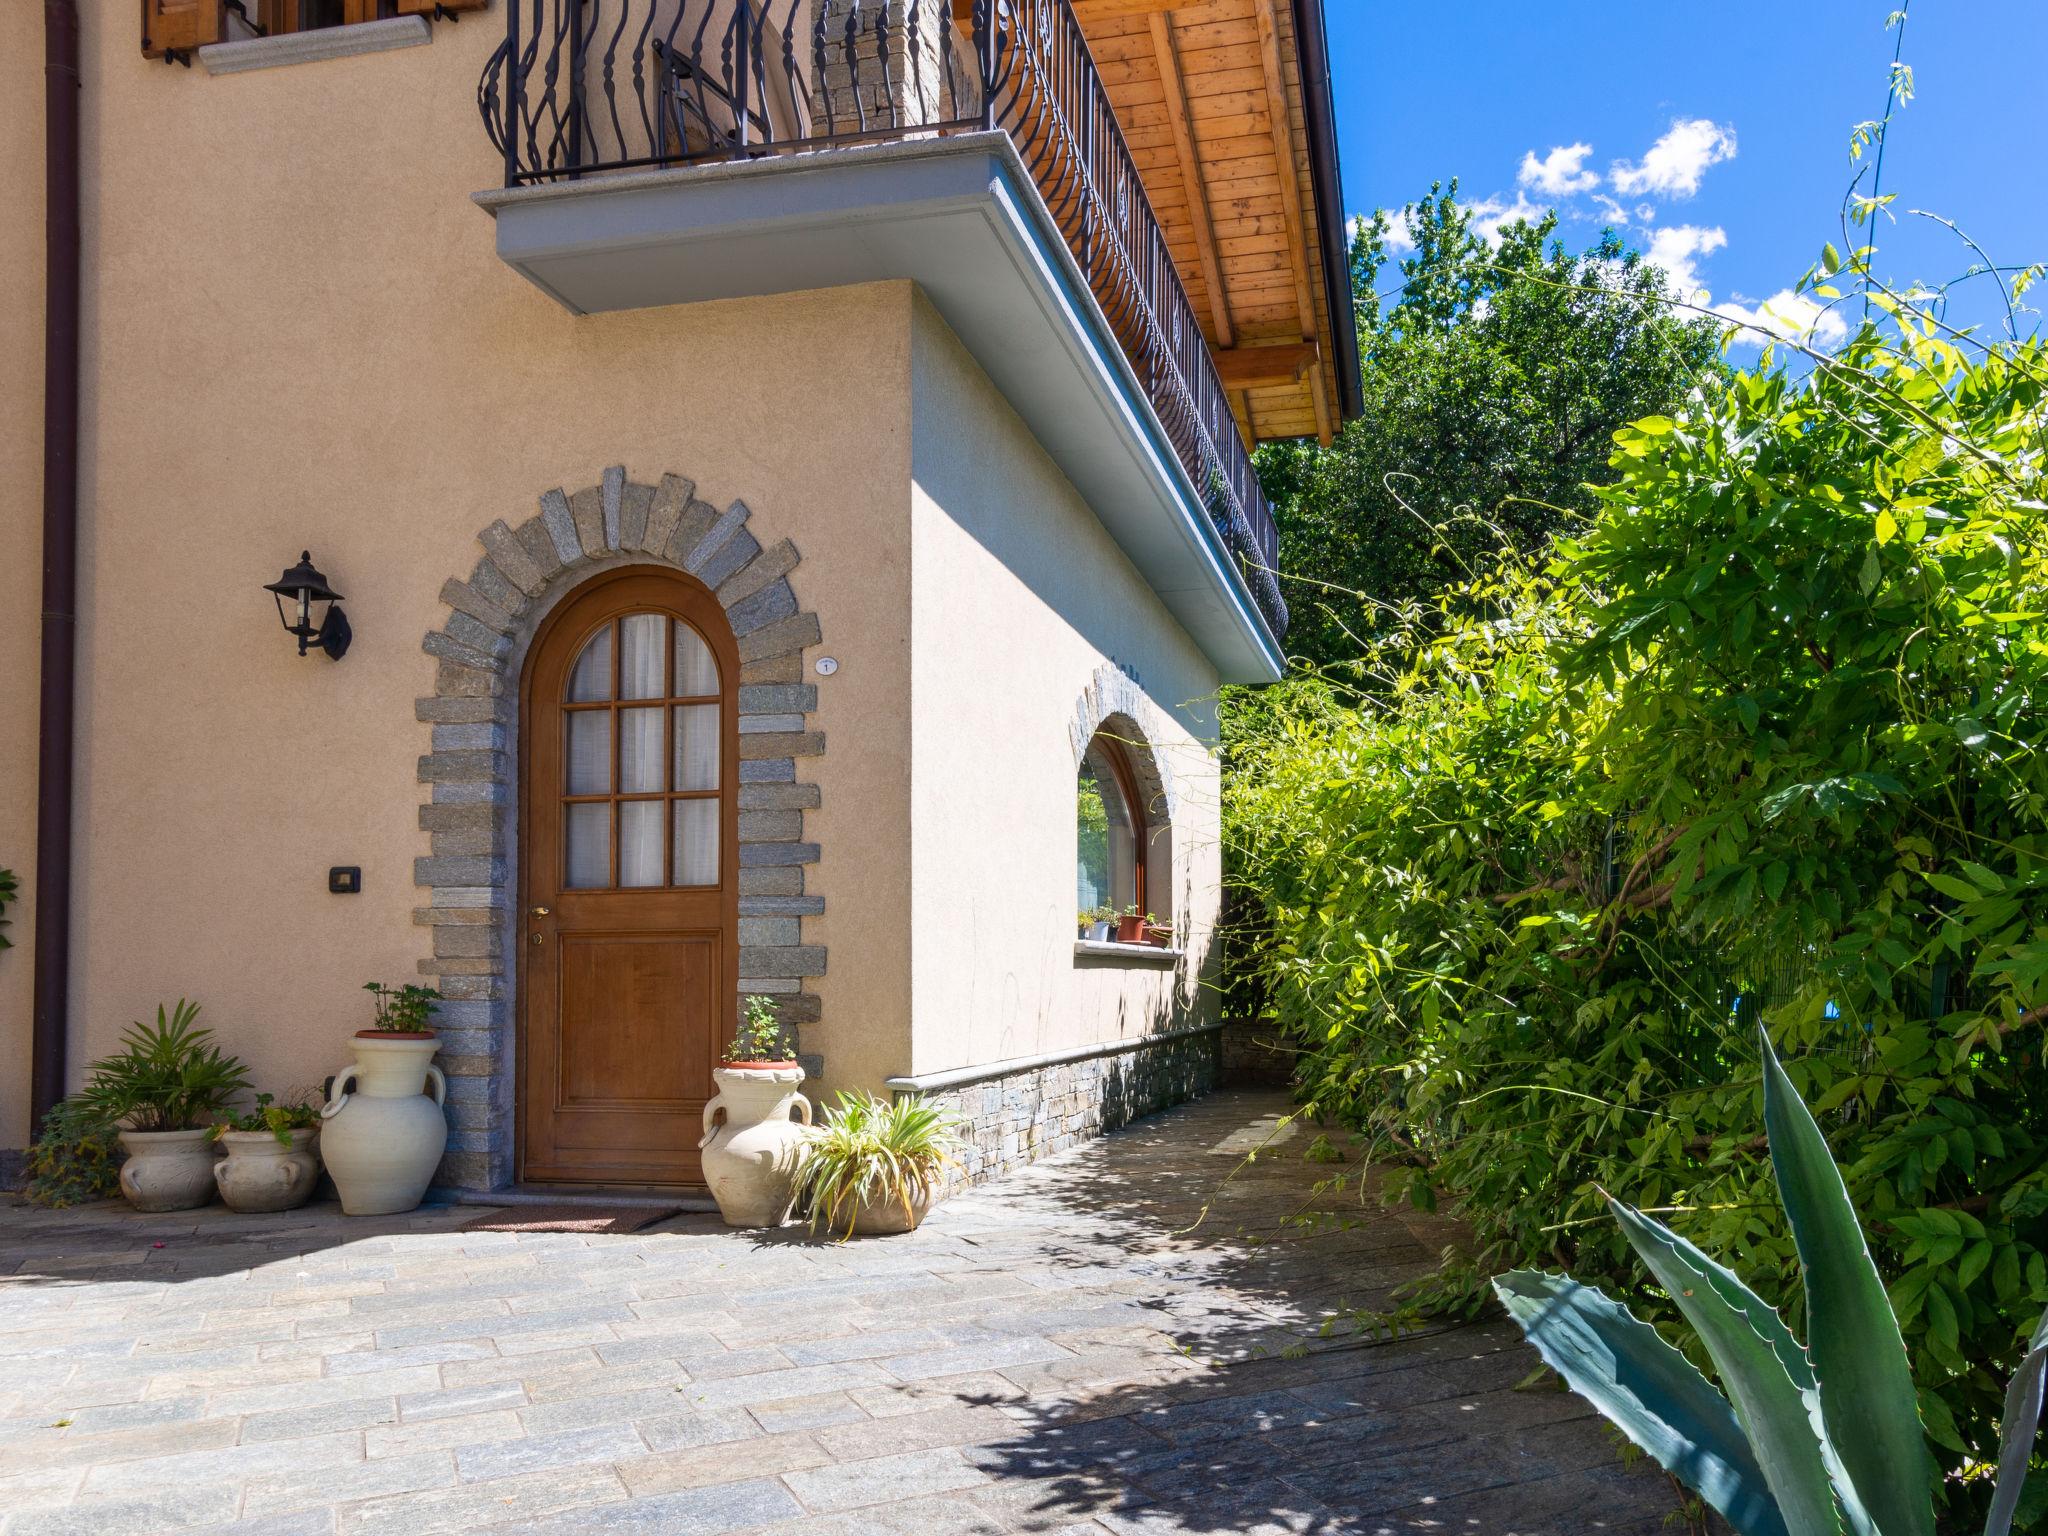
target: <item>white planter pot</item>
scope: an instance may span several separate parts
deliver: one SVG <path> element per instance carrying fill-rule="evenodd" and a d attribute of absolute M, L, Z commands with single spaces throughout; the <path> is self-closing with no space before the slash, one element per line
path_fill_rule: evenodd
<path fill-rule="evenodd" d="M 806 1076 L 799 1066 L 714 1070 L 719 1092 L 704 1107 L 704 1135 L 700 1143 L 705 1178 L 728 1225 L 748 1228 L 775 1227 L 786 1221 L 792 1204 L 797 1157 L 811 1121 L 811 1104 L 797 1089 Z M 801 1118 L 800 1124 L 789 1117 L 794 1110 Z"/>
<path fill-rule="evenodd" d="M 128 1157 L 120 1170 L 119 1182 L 123 1195 L 137 1211 L 152 1213 L 180 1211 L 210 1204 L 215 1194 L 213 1167 L 217 1154 L 208 1128 L 165 1132 L 120 1131 L 119 1140 Z"/>
<path fill-rule="evenodd" d="M 335 1078 L 332 1097 L 322 1110 L 321 1153 L 339 1193 L 344 1212 L 353 1215 L 389 1214 L 412 1210 L 420 1203 L 445 1149 L 448 1131 L 444 1109 L 446 1086 L 443 1074 L 429 1063 L 438 1048 L 438 1037 L 430 1034 L 411 1037 L 357 1037 L 350 1042 L 358 1061 Z M 431 1099 L 422 1091 L 431 1083 Z"/>
<path fill-rule="evenodd" d="M 218 1141 L 228 1155 L 213 1166 L 212 1176 L 226 1205 L 243 1214 L 277 1212 L 296 1208 L 309 1198 L 316 1183 L 320 1164 L 313 1144 L 320 1133 L 316 1127 L 287 1131 L 288 1142 L 281 1143 L 272 1131 L 223 1132 Z"/>

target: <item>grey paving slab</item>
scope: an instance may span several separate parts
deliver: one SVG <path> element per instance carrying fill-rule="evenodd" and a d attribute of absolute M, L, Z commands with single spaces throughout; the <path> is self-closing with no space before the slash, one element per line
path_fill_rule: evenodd
<path fill-rule="evenodd" d="M 461 1232 L 469 1208 L 352 1221 L 329 1205 L 264 1219 L 211 1210 L 143 1218 L 114 1203 L 58 1213 L 0 1206 L 0 1536 L 124 1536 L 199 1530 L 235 1536 L 436 1536 L 440 1533 L 783 1532 L 808 1536 L 1191 1536 L 1195 1533 L 1514 1536 L 1663 1532 L 1676 1501 L 1654 1470 L 1621 1467 L 1612 1439 L 1575 1397 L 1519 1387 L 1535 1362 L 1511 1326 L 1497 1320 L 1382 1342 L 1355 1332 L 1355 1313 L 1427 1270 L 1455 1227 L 1415 1223 L 1318 1189 L 1328 1170 L 1284 1151 L 1241 1162 L 1287 1108 L 1270 1096 L 1221 1094 L 953 1198 L 909 1237 L 843 1244 L 813 1242 L 800 1230 L 744 1235 L 697 1216 L 629 1236 Z"/>

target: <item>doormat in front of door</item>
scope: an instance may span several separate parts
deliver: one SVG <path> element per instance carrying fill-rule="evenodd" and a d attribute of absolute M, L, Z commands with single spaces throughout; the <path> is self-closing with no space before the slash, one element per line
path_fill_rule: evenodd
<path fill-rule="evenodd" d="M 638 1207 L 608 1208 L 583 1205 L 513 1207 L 483 1213 L 466 1222 L 461 1230 L 468 1232 L 524 1233 L 568 1233 L 618 1235 L 633 1233 L 683 1213 L 682 1207 L 662 1205 Z"/>

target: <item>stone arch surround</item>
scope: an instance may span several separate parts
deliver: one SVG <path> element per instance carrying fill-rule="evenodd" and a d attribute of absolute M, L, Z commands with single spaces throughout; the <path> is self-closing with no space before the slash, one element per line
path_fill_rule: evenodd
<path fill-rule="evenodd" d="M 1168 739 L 1157 707 L 1138 684 L 1114 665 L 1106 663 L 1098 667 L 1078 699 L 1070 730 L 1070 742 L 1076 773 L 1094 735 L 1105 729 L 1127 745 L 1143 749 L 1128 754 L 1150 809 L 1163 805 L 1166 821 L 1177 821 L 1180 798 L 1168 758 L 1161 744 Z"/>
<path fill-rule="evenodd" d="M 798 1031 L 820 1020 L 819 999 L 807 984 L 825 971 L 826 949 L 805 941 L 805 923 L 824 912 L 824 897 L 806 887 L 820 847 L 805 837 L 804 813 L 821 805 L 819 786 L 798 780 L 800 764 L 823 755 L 825 735 L 810 728 L 818 689 L 804 677 L 804 650 L 823 641 L 817 616 L 801 608 L 791 582 L 801 557 L 787 538 L 764 550 L 749 528 L 750 509 L 739 500 L 722 509 L 697 497 L 695 482 L 673 473 L 645 485 L 614 465 L 592 486 L 543 493 L 537 513 L 515 528 L 497 520 L 478 535 L 483 553 L 466 577 L 448 579 L 439 593 L 446 617 L 422 642 L 437 663 L 434 692 L 416 701 L 416 717 L 432 727 L 431 751 L 419 759 L 418 780 L 429 789 L 418 823 L 430 835 L 430 853 L 414 862 L 414 884 L 429 893 L 413 920 L 431 931 L 433 955 L 418 964 L 445 997 L 436 1019 L 448 1087 L 449 1147 L 435 1183 L 473 1191 L 503 1187 L 515 1178 L 515 1081 L 519 694 L 524 659 L 541 619 L 592 574 L 626 566 L 666 567 L 695 577 L 715 594 L 732 626 L 742 664 L 737 696 L 740 761 L 738 793 L 740 990 L 773 996 L 785 1023 Z"/>

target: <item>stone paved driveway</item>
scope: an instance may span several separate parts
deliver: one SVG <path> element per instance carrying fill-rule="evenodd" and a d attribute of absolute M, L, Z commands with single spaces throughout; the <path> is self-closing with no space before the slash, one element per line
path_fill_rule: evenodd
<path fill-rule="evenodd" d="M 1565 1393 L 1515 1389 L 1534 1361 L 1503 1324 L 1383 1344 L 1316 1336 L 1324 1318 L 1377 1301 L 1426 1264 L 1440 1235 L 1369 1210 L 1357 1226 L 1312 1235 L 1281 1223 L 1320 1202 L 1303 1132 L 1241 1168 L 1286 1106 L 1275 1097 L 1224 1093 L 951 1200 L 915 1235 L 843 1245 L 732 1233 L 699 1216 L 631 1236 L 465 1234 L 474 1207 L 356 1220 L 323 1206 L 281 1217 L 238 1217 L 219 1209 L 149 1219 L 112 1204 L 57 1214 L 0 1206 L 0 1532 L 17 1536 L 197 1529 L 265 1536 L 767 1531 L 852 1536 L 856 1533 L 1665 1532 L 1674 1499 L 1653 1471 L 1623 1472 L 1608 1433 Z"/>

